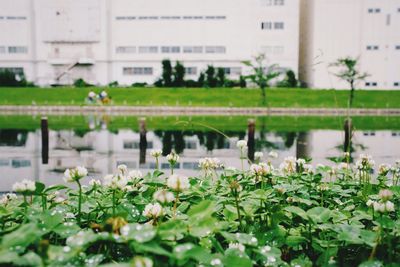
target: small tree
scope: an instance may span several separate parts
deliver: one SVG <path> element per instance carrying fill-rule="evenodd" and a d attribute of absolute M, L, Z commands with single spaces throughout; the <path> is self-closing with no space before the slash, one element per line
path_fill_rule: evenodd
<path fill-rule="evenodd" d="M 171 87 L 172 85 L 172 77 L 173 73 L 172 72 L 172 68 L 171 61 L 168 59 L 162 61 L 162 67 L 163 71 L 162 72 L 162 76 L 163 86 L 167 87 Z"/>
<path fill-rule="evenodd" d="M 185 74 L 185 69 L 183 65 L 178 61 L 177 61 L 174 68 L 173 76 L 174 80 L 173 81 L 173 85 L 177 87 L 183 87 L 185 84 L 184 78 Z"/>
<path fill-rule="evenodd" d="M 217 71 L 217 86 L 220 87 L 224 87 L 226 82 L 225 70 L 222 68 L 218 68 Z"/>
<path fill-rule="evenodd" d="M 369 76 L 369 74 L 361 72 L 358 68 L 358 58 L 345 57 L 347 58 L 340 58 L 335 62 L 331 63 L 330 66 L 338 68 L 337 72 L 333 74 L 342 80 L 348 83 L 351 90 L 350 92 L 349 101 L 349 108 L 351 108 L 353 103 L 354 98 L 355 86 L 356 86 L 358 82 L 365 80 L 365 78 Z"/>
<path fill-rule="evenodd" d="M 298 82 L 296 78 L 295 74 L 292 70 L 288 70 L 286 73 L 286 75 L 285 79 L 279 82 L 277 86 L 279 87 L 294 88 L 298 87 Z"/>
<path fill-rule="evenodd" d="M 278 65 L 274 64 L 269 66 L 266 62 L 266 58 L 264 54 L 260 54 L 254 58 L 254 62 L 248 61 L 243 61 L 242 63 L 251 68 L 253 73 L 250 75 L 245 76 L 245 78 L 250 80 L 260 88 L 262 100 L 262 104 L 265 105 L 266 101 L 266 94 L 265 89 L 270 86 L 270 81 L 279 76 L 280 72 L 277 71 Z"/>
<path fill-rule="evenodd" d="M 201 72 L 198 79 L 197 83 L 198 87 L 204 87 L 205 85 L 205 76 L 204 72 Z"/>
<path fill-rule="evenodd" d="M 205 71 L 206 78 L 205 82 L 206 86 L 207 87 L 211 88 L 216 87 L 217 83 L 217 80 L 215 76 L 215 68 L 211 65 L 210 64 L 207 68 L 206 73 Z"/>

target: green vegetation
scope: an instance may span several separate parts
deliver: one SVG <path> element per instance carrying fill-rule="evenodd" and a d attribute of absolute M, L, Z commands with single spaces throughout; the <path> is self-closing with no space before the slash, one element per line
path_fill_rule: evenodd
<path fill-rule="evenodd" d="M 182 116 L 178 117 L 174 116 L 168 117 L 152 117 L 150 116 L 146 118 L 148 130 L 206 130 L 210 127 L 217 129 L 223 132 L 236 131 L 243 131 L 247 129 L 248 119 L 255 117 L 242 116 L 227 117 L 211 116 L 196 116 L 190 117 Z M 262 128 L 266 131 L 304 131 L 322 129 L 343 130 L 344 117 L 273 117 L 256 117 L 256 126 L 258 130 Z M 400 117 L 353 117 L 354 130 L 400 130 Z M 88 126 L 90 118 L 94 119 L 95 116 L 49 116 L 48 119 L 50 129 L 58 130 L 65 129 L 88 130 Z M 24 116 L 12 115 L 0 116 L 0 129 L 19 129 L 34 130 L 40 128 L 40 117 L 36 116 Z M 97 120 L 101 119 L 108 125 L 108 129 L 115 132 L 119 129 L 127 129 L 138 130 L 138 125 L 139 117 L 131 116 L 121 116 L 117 117 L 103 116 L 98 116 Z"/>
<path fill-rule="evenodd" d="M 259 89 L 233 88 L 109 88 L 104 90 L 106 90 L 112 98 L 113 104 L 118 105 L 149 106 L 153 105 L 158 106 L 168 105 L 169 106 L 191 106 L 254 107 L 261 106 Z M 98 93 L 105 88 L 0 88 L 0 105 L 30 105 L 34 104 L 39 105 L 84 105 L 88 92 L 92 90 Z M 268 89 L 268 105 L 271 107 L 293 107 L 334 108 L 346 108 L 348 105 L 348 91 L 326 90 L 313 90 L 301 89 L 278 88 L 274 89 Z M 361 90 L 357 92 L 357 98 L 354 99 L 353 108 L 400 108 L 400 91 L 367 91 Z"/>
<path fill-rule="evenodd" d="M 5 194 L 0 200 L 0 266 L 144 266 L 224 266 L 241 267 L 264 266 L 273 267 L 294 266 L 327 266 L 331 267 L 348 266 L 370 267 L 389 266 L 396 267 L 400 261 L 400 165 L 379 167 L 377 174 L 373 174 L 374 163 L 369 156 L 362 156 L 356 164 L 357 172 L 347 155 L 338 160 L 338 165 L 312 167 L 306 160 L 287 157 L 278 169 L 263 154 L 248 168 L 243 168 L 243 156 L 241 170 L 222 167 L 218 159 L 208 158 L 200 160 L 198 176 L 188 177 L 178 174 L 170 175 L 179 158 L 173 153 L 166 156 L 171 169 L 164 172 L 158 171 L 158 161 L 161 156 L 160 149 L 151 152 L 155 160 L 155 170 L 145 175 L 135 170 L 131 171 L 124 165 L 118 166 L 116 173 L 106 176 L 101 180 L 87 180 L 95 175 L 82 166 L 64 171 L 64 179 L 67 185 L 54 185 L 47 187 L 43 183 L 25 180 L 15 183 L 12 189 L 18 194 Z M 247 142 L 242 140 L 237 143 L 242 155 Z"/>

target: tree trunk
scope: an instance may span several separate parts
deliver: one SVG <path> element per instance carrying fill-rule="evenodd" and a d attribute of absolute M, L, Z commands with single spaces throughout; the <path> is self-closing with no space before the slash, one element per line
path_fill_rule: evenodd
<path fill-rule="evenodd" d="M 352 108 L 353 101 L 354 97 L 354 93 L 355 89 L 354 86 L 354 82 L 352 82 L 350 83 L 351 87 L 350 95 L 349 104 L 349 108 Z"/>
<path fill-rule="evenodd" d="M 266 102 L 266 98 L 265 87 L 262 86 L 260 89 L 261 89 L 262 101 L 262 105 L 265 106 Z"/>

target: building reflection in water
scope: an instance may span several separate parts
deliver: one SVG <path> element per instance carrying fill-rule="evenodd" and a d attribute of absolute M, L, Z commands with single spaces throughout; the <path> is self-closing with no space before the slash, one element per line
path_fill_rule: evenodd
<path fill-rule="evenodd" d="M 225 132 L 229 139 L 214 131 L 183 131 L 175 130 L 163 131 L 159 130 L 147 131 L 145 123 L 140 128 L 139 133 L 129 129 L 122 129 L 112 132 L 104 128 L 106 123 L 98 122 L 98 130 L 69 130 L 49 131 L 49 164 L 44 166 L 41 162 L 41 129 L 31 131 L 25 130 L 6 129 L 0 130 L 0 170 L 1 176 L 0 191 L 9 191 L 15 181 L 25 179 L 41 180 L 47 184 L 53 184 L 62 183 L 62 176 L 65 169 L 80 165 L 88 167 L 90 178 L 95 177 L 100 178 L 109 173 L 113 172 L 118 164 L 125 164 L 132 169 L 141 169 L 144 173 L 155 168 L 155 161 L 150 155 L 150 150 L 154 148 L 162 148 L 164 156 L 174 150 L 181 155 L 181 159 L 177 167 L 179 173 L 186 175 L 195 175 L 199 173 L 198 166 L 198 159 L 205 157 L 217 157 L 228 166 L 240 167 L 239 152 L 236 147 L 237 140 L 247 138 L 248 134 L 246 130 L 234 132 Z M 279 152 L 279 158 L 273 161 L 276 166 L 285 156 L 294 156 L 306 158 L 312 158 L 314 163 L 331 164 L 328 157 L 336 157 L 342 154 L 344 135 L 343 131 L 329 130 L 314 130 L 306 132 L 270 132 L 264 131 L 255 131 L 254 136 L 255 151 L 262 151 L 266 154 L 273 149 Z M 363 153 L 372 154 L 377 164 L 384 163 L 393 164 L 399 156 L 400 144 L 400 132 L 386 131 L 355 131 L 353 135 L 354 152 L 353 156 Z M 168 170 L 169 166 L 166 160 L 162 159 L 160 163 L 162 169 Z"/>

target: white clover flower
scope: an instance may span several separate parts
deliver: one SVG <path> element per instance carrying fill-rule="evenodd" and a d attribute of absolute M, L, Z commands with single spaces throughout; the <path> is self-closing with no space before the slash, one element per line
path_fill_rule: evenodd
<path fill-rule="evenodd" d="M 94 186 L 101 186 L 101 181 L 96 179 L 92 179 L 89 181 L 89 185 Z"/>
<path fill-rule="evenodd" d="M 296 163 L 300 166 L 302 166 L 306 164 L 306 160 L 302 158 L 298 158 L 300 159 L 297 159 Z"/>
<path fill-rule="evenodd" d="M 6 205 L 11 201 L 18 198 L 16 194 L 12 193 L 8 193 L 4 195 L 3 196 L 0 200 L 0 204 Z"/>
<path fill-rule="evenodd" d="M 259 160 L 258 161 L 262 159 L 264 156 L 263 152 L 257 151 L 259 152 L 255 152 L 254 155 L 255 160 Z"/>
<path fill-rule="evenodd" d="M 378 168 L 378 174 L 382 176 L 386 176 L 389 172 L 391 168 L 391 166 L 387 164 L 380 164 Z"/>
<path fill-rule="evenodd" d="M 343 155 L 344 158 L 349 158 L 350 157 L 350 153 L 348 152 L 344 152 Z"/>
<path fill-rule="evenodd" d="M 206 158 L 208 157 L 199 160 L 199 164 L 198 166 L 203 170 L 207 171 L 211 171 L 216 169 L 220 167 L 221 165 L 221 163 L 219 159 L 215 158 Z"/>
<path fill-rule="evenodd" d="M 359 170 L 364 171 L 372 169 L 374 167 L 375 163 L 372 159 L 373 158 L 369 155 L 364 154 L 360 154 L 359 159 L 356 163 L 356 168 Z"/>
<path fill-rule="evenodd" d="M 268 157 L 273 158 L 278 158 L 278 153 L 275 151 L 270 151 L 268 155 Z"/>
<path fill-rule="evenodd" d="M 167 180 L 167 186 L 172 189 L 179 192 L 187 189 L 191 186 L 190 185 L 188 177 L 178 175 L 174 174 L 175 175 L 171 175 Z"/>
<path fill-rule="evenodd" d="M 238 148 L 242 150 L 247 149 L 247 141 L 243 140 L 239 140 L 239 142 L 238 140 L 236 144 L 237 148 Z"/>
<path fill-rule="evenodd" d="M 273 168 L 269 165 L 264 163 L 259 163 L 261 164 L 252 164 L 250 167 L 250 173 L 253 175 L 258 177 L 265 176 L 272 173 L 273 172 Z"/>
<path fill-rule="evenodd" d="M 297 158 L 289 156 L 291 157 L 286 157 L 282 163 L 280 165 L 280 170 L 285 174 L 292 174 L 296 172 L 296 159 Z"/>
<path fill-rule="evenodd" d="M 303 172 L 303 173 L 310 174 L 312 174 L 314 170 L 312 165 L 310 164 L 304 164 L 303 166 L 302 164 Z"/>
<path fill-rule="evenodd" d="M 384 213 L 386 209 L 385 203 L 375 202 L 374 201 L 373 206 L 375 212 L 379 212 Z"/>
<path fill-rule="evenodd" d="M 86 176 L 87 176 L 88 172 L 86 168 L 81 166 L 78 166 L 73 169 L 66 169 L 64 173 L 64 181 L 67 182 L 74 182 L 81 179 Z"/>
<path fill-rule="evenodd" d="M 339 163 L 339 164 L 337 168 L 342 171 L 345 171 L 350 170 L 350 165 L 348 163 L 343 162 Z"/>
<path fill-rule="evenodd" d="M 153 149 L 152 151 L 151 149 L 150 155 L 155 158 L 157 158 L 161 156 L 162 154 L 162 150 L 160 149 Z"/>
<path fill-rule="evenodd" d="M 237 243 L 230 243 L 229 245 L 229 249 L 236 249 L 242 252 L 246 251 L 245 250 L 245 246 L 243 244 Z"/>
<path fill-rule="evenodd" d="M 384 203 L 386 201 L 392 199 L 393 195 L 393 194 L 390 190 L 386 189 L 382 189 L 381 191 L 380 189 L 379 196 Z"/>
<path fill-rule="evenodd" d="M 175 165 L 179 160 L 179 155 L 174 152 L 172 152 L 166 156 L 167 161 L 172 165 Z"/>
<path fill-rule="evenodd" d="M 153 195 L 154 200 L 155 200 L 161 203 L 168 203 L 174 201 L 175 197 L 173 193 L 166 190 L 157 190 Z"/>
<path fill-rule="evenodd" d="M 130 266 L 135 267 L 153 267 L 153 262 L 150 258 L 139 256 L 137 256 L 133 258 L 132 263 Z"/>
<path fill-rule="evenodd" d="M 108 187 L 113 190 L 118 189 L 124 190 L 128 182 L 125 176 L 119 175 L 106 175 L 103 179 L 103 183 L 105 187 Z"/>
<path fill-rule="evenodd" d="M 220 266 L 222 265 L 222 261 L 218 258 L 214 258 L 216 259 L 212 259 L 210 262 L 210 265 L 213 266 Z"/>
<path fill-rule="evenodd" d="M 33 192 L 37 189 L 36 188 L 35 182 L 30 180 L 25 179 L 20 182 L 15 183 L 13 186 L 13 190 L 16 192 L 22 193 L 29 192 Z"/>
<path fill-rule="evenodd" d="M 144 210 L 143 213 L 144 216 L 150 218 L 157 218 L 161 216 L 162 216 L 163 212 L 162 206 L 158 203 L 152 204 L 151 203 L 146 205 Z"/>
<path fill-rule="evenodd" d="M 366 205 L 369 207 L 373 207 L 373 206 L 375 202 L 376 201 L 374 201 L 370 199 L 366 202 Z"/>
<path fill-rule="evenodd" d="M 96 96 L 96 93 L 92 91 L 91 90 L 88 94 L 88 97 L 93 98 L 97 97 Z"/>
<path fill-rule="evenodd" d="M 142 178 L 143 176 L 142 172 L 138 170 L 133 170 L 129 172 L 127 176 L 128 181 L 134 182 Z"/>
<path fill-rule="evenodd" d="M 125 164 L 121 164 L 117 166 L 118 173 L 125 176 L 126 175 L 128 174 L 128 168 Z"/>
<path fill-rule="evenodd" d="M 395 210 L 394 203 L 390 201 L 386 201 L 385 206 L 386 213 L 387 212 L 393 212 Z"/>

